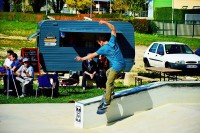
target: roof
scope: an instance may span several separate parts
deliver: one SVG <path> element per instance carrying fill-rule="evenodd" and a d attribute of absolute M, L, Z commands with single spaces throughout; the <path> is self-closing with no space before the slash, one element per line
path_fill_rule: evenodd
<path fill-rule="evenodd" d="M 79 32 L 90 33 L 109 33 L 112 31 L 110 29 L 106 29 L 98 28 L 94 29 L 88 28 L 60 28 L 60 31 L 65 32 L 77 32 L 81 33 Z M 122 33 L 122 31 L 118 30 L 117 29 L 117 33 Z"/>

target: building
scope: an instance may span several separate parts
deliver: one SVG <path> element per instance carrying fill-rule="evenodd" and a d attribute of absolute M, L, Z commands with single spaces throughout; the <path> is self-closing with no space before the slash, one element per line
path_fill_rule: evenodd
<path fill-rule="evenodd" d="M 199 9 L 200 7 L 200 0 L 148 0 L 148 16 L 149 18 L 153 18 L 153 13 L 155 9 L 155 8 L 164 7 L 170 7 L 174 9 Z"/>
<path fill-rule="evenodd" d="M 112 7 L 113 0 L 94 0 L 95 8 L 93 6 L 93 13 L 97 13 L 101 14 L 107 12 L 112 12 L 111 5 Z"/>

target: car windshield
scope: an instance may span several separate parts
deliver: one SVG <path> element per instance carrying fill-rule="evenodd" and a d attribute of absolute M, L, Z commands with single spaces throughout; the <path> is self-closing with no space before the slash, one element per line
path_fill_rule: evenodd
<path fill-rule="evenodd" d="M 166 44 L 165 47 L 166 53 L 169 54 L 193 54 L 193 52 L 187 45 L 183 45 L 171 44 Z"/>

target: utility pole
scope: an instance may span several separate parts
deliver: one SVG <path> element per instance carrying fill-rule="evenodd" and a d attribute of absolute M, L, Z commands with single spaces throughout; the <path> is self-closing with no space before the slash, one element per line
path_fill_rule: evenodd
<path fill-rule="evenodd" d="M 111 4 L 111 0 L 110 1 L 110 10 L 109 8 L 110 15 L 112 13 Z"/>
<path fill-rule="evenodd" d="M 91 0 L 90 7 L 90 17 L 92 20 L 92 0 Z"/>
<path fill-rule="evenodd" d="M 172 0 L 172 24 L 174 21 L 174 0 Z"/>
<path fill-rule="evenodd" d="M 47 17 L 48 5 L 48 1 L 46 0 L 46 15 Z"/>

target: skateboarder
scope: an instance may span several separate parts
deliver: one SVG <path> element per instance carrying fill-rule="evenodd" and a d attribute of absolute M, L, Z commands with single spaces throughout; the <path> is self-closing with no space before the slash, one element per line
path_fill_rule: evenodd
<path fill-rule="evenodd" d="M 111 35 L 110 40 L 107 40 L 106 37 L 102 36 L 98 36 L 97 38 L 97 42 L 101 47 L 95 52 L 88 55 L 84 57 L 80 57 L 78 56 L 74 59 L 77 61 L 81 61 L 96 57 L 96 56 L 101 55 L 102 55 L 106 56 L 110 63 L 110 67 L 111 66 L 106 72 L 107 79 L 106 86 L 106 91 L 105 102 L 98 108 L 103 110 L 105 109 L 110 105 L 111 101 L 111 96 L 114 89 L 114 81 L 119 73 L 125 68 L 125 62 L 123 56 L 119 47 L 117 43 L 116 34 L 116 30 L 114 26 L 110 23 L 106 21 L 101 20 L 100 22 L 99 20 L 99 24 L 103 24 L 107 26 L 107 27 L 111 29 Z"/>

